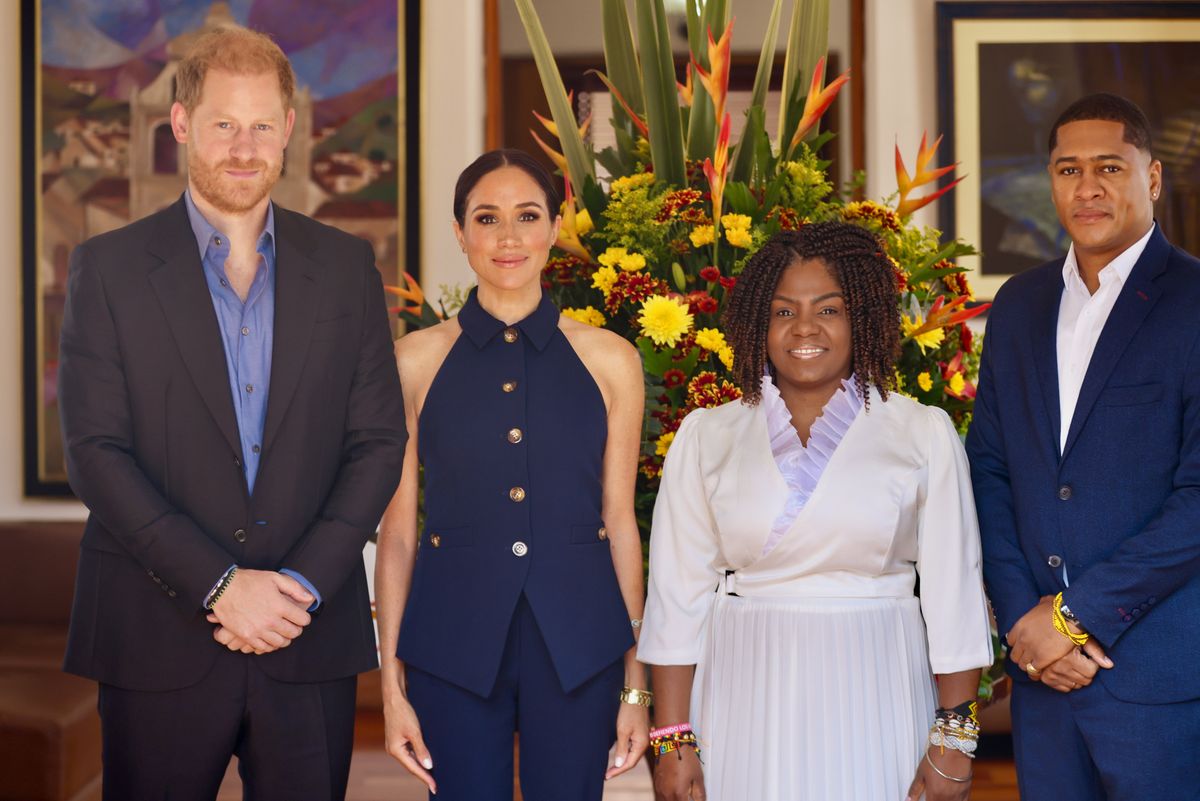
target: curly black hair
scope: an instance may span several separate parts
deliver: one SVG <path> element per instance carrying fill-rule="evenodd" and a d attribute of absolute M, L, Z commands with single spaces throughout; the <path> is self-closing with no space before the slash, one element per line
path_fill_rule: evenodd
<path fill-rule="evenodd" d="M 775 234 L 747 263 L 733 289 L 723 320 L 734 355 L 733 374 L 747 404 L 755 406 L 761 399 L 762 379 L 768 362 L 767 341 L 771 301 L 784 270 L 801 259 L 821 259 L 842 289 L 851 325 L 852 351 L 851 366 L 861 398 L 869 405 L 868 386 L 874 384 L 885 401 L 895 386 L 895 364 L 900 348 L 900 320 L 897 274 L 877 237 L 862 227 L 842 222 L 819 222 Z"/>

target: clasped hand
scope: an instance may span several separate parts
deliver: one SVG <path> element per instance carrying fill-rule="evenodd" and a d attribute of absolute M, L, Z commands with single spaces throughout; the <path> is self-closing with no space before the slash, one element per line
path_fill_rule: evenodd
<path fill-rule="evenodd" d="M 1110 669 L 1114 665 L 1093 637 L 1079 648 L 1054 628 L 1053 620 L 1053 596 L 1044 596 L 1037 605 L 1023 616 L 1006 635 L 1010 657 L 1032 680 L 1041 682 L 1060 692 L 1068 692 L 1089 685 L 1100 667 Z"/>
<path fill-rule="evenodd" d="M 239 569 L 207 617 L 207 621 L 218 624 L 213 634 L 215 640 L 231 650 L 244 653 L 265 654 L 288 646 L 312 620 L 307 608 L 316 600 L 299 582 L 288 576 L 271 571 Z"/>

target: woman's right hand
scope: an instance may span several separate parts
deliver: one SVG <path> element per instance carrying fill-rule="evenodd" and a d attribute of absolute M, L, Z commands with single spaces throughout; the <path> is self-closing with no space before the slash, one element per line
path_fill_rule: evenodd
<path fill-rule="evenodd" d="M 704 785 L 703 771 L 695 748 L 685 746 L 677 751 L 660 756 L 655 767 L 653 780 L 655 793 L 655 801 L 705 801 L 707 797 Z"/>
<path fill-rule="evenodd" d="M 401 696 L 397 696 L 385 702 L 385 737 L 387 753 L 397 760 L 411 773 L 425 783 L 431 792 L 436 794 L 436 783 L 429 771 L 433 768 L 433 762 L 423 740 L 417 715 L 409 702 Z"/>

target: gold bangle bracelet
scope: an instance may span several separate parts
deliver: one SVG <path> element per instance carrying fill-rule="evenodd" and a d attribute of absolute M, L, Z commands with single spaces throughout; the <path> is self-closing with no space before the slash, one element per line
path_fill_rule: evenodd
<path fill-rule="evenodd" d="M 934 762 L 930 759 L 928 751 L 926 751 L 925 758 L 926 760 L 937 774 L 942 777 L 953 782 L 960 783 L 966 783 L 971 781 L 973 777 L 973 773 L 967 776 L 962 778 L 949 775 L 940 770 Z"/>
<path fill-rule="evenodd" d="M 651 706 L 653 695 L 650 691 L 636 689 L 628 687 L 624 687 L 620 695 L 620 702 L 647 708 Z"/>

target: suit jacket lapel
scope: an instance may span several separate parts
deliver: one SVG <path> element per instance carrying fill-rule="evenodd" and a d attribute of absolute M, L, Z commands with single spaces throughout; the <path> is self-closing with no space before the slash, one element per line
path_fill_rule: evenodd
<path fill-rule="evenodd" d="M 234 452 L 240 457 L 242 452 L 223 345 L 209 289 L 205 281 L 194 233 L 188 220 L 185 206 L 182 198 L 166 211 L 152 235 L 148 249 L 163 262 L 149 274 L 149 280 L 159 300 L 182 360 L 196 388 L 221 432 Z"/>
<path fill-rule="evenodd" d="M 1057 359 L 1057 325 L 1063 288 L 1060 261 L 1059 268 L 1049 275 L 1044 286 L 1036 294 L 1032 318 L 1030 346 L 1045 409 L 1045 415 L 1037 418 L 1047 423 L 1048 430 L 1041 432 L 1042 441 L 1049 440 L 1051 449 L 1050 464 L 1057 464 L 1058 460 L 1061 427 Z"/>
<path fill-rule="evenodd" d="M 1067 456 L 1118 361 L 1127 348 L 1132 338 L 1153 308 L 1161 292 L 1153 282 L 1165 269 L 1170 246 L 1157 226 L 1121 291 L 1098 340 L 1082 384 L 1062 458 Z"/>
<path fill-rule="evenodd" d="M 283 420 L 303 370 L 320 297 L 319 266 L 308 254 L 311 250 L 311 242 L 289 213 L 275 205 L 276 254 L 275 277 L 275 310 L 270 387 L 263 441 L 265 450 L 269 448 Z"/>

